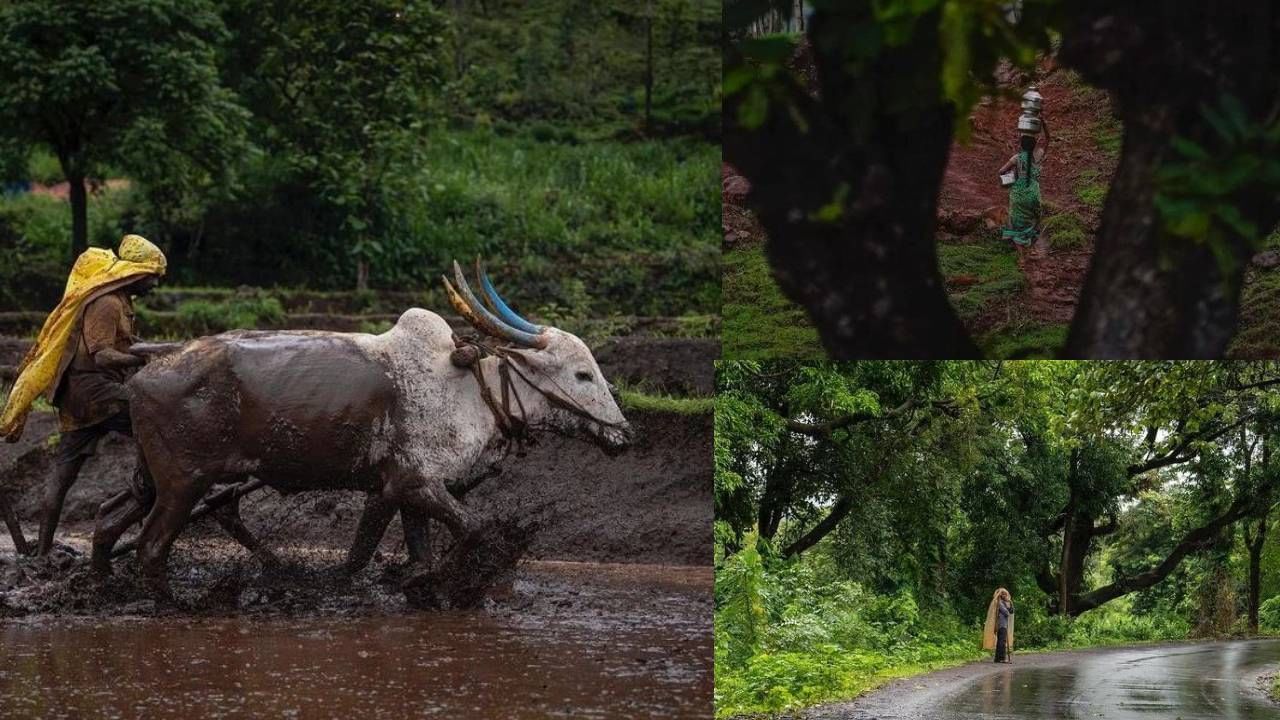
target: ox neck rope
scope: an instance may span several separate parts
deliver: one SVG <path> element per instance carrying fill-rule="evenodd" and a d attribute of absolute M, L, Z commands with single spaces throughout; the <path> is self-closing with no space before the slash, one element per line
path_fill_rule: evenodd
<path fill-rule="evenodd" d="M 479 385 L 482 398 L 494 416 L 496 424 L 505 439 L 516 443 L 518 456 L 523 455 L 525 446 L 531 443 L 526 409 L 516 390 L 512 372 L 532 389 L 540 394 L 553 406 L 583 417 L 604 427 L 616 427 L 621 423 L 605 421 L 597 417 L 570 397 L 552 378 L 543 374 L 559 393 L 545 390 L 532 381 L 517 365 L 524 365 L 527 370 L 535 370 L 520 352 L 500 346 L 489 346 L 475 340 L 468 339 L 461 342 L 477 349 L 478 357 L 469 365 Z M 480 361 L 484 356 L 492 356 L 498 359 L 499 388 L 501 395 L 501 404 L 494 397 L 493 392 L 485 378 Z M 511 403 L 513 398 L 519 411 L 519 416 L 512 412 Z"/>

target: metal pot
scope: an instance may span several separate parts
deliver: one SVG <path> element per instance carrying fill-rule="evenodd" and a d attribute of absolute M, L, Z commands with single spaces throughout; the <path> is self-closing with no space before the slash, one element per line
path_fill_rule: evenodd
<path fill-rule="evenodd" d="M 1019 117 L 1017 128 L 1020 133 L 1027 134 L 1038 134 L 1041 130 L 1041 120 L 1037 117 L 1026 115 Z"/>

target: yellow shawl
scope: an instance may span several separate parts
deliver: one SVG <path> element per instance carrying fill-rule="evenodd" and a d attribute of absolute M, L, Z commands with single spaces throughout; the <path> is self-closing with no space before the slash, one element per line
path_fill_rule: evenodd
<path fill-rule="evenodd" d="M 0 433 L 7 442 L 16 442 L 21 436 L 27 416 L 35 399 L 43 393 L 52 401 L 62 374 L 74 355 L 74 344 L 84 308 L 96 298 L 134 282 L 144 275 L 164 275 L 167 265 L 166 256 L 153 244 L 138 235 L 128 235 L 123 238 L 117 254 L 107 249 L 90 248 L 78 257 L 68 278 L 62 299 L 48 316 L 34 344 L 18 368 L 18 376 L 0 415 Z"/>
<path fill-rule="evenodd" d="M 988 608 L 982 639 L 982 649 L 987 650 L 994 650 L 996 646 L 997 614 L 999 599 L 1002 595 L 1011 598 L 1007 590 L 999 587 L 995 592 Z M 1010 614 L 1007 635 L 1007 649 L 1011 651 L 1014 646 L 1014 618 Z"/>

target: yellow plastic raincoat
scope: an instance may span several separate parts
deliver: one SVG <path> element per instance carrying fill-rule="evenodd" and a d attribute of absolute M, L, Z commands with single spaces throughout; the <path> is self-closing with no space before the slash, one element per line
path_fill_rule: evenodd
<path fill-rule="evenodd" d="M 1007 590 L 999 587 L 995 592 L 989 606 L 983 631 L 982 646 L 984 650 L 994 651 L 996 646 L 998 600 L 1003 595 L 1011 598 Z M 1011 614 L 1008 621 L 1007 638 L 1007 649 L 1011 652 L 1014 646 L 1014 618 Z"/>
<path fill-rule="evenodd" d="M 26 418 L 35 399 L 43 394 L 52 402 L 62 375 L 74 355 L 74 346 L 84 309 L 92 300 L 129 284 L 148 274 L 161 276 L 166 272 L 167 261 L 160 249 L 140 235 L 125 235 L 116 253 L 103 248 L 90 248 L 78 257 L 69 276 L 62 299 L 46 319 L 36 341 L 19 366 L 18 375 L 0 417 L 0 433 L 7 442 L 15 442 L 21 437 Z"/>

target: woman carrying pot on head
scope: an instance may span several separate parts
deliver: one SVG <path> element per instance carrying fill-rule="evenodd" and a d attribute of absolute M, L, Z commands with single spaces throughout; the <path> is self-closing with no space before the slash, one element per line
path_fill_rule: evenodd
<path fill-rule="evenodd" d="M 1003 229 L 1002 237 L 1024 246 L 1031 245 L 1038 235 L 1041 212 L 1041 198 L 1039 184 L 1041 165 L 1046 153 L 1050 138 L 1047 126 L 1039 117 L 1024 117 L 1018 122 L 1021 133 L 1019 151 L 1000 168 L 999 173 L 1006 184 L 1011 179 L 1012 183 L 1009 187 L 1009 226 Z M 1037 134 L 1044 132 L 1045 140 L 1044 147 L 1037 148 Z"/>
<path fill-rule="evenodd" d="M 1000 588 L 995 591 L 988 609 L 983 636 L 983 649 L 995 651 L 994 661 L 998 663 L 1012 663 L 1010 656 L 1014 641 L 1013 622 L 1014 609 L 1010 593 L 1004 588 Z"/>

